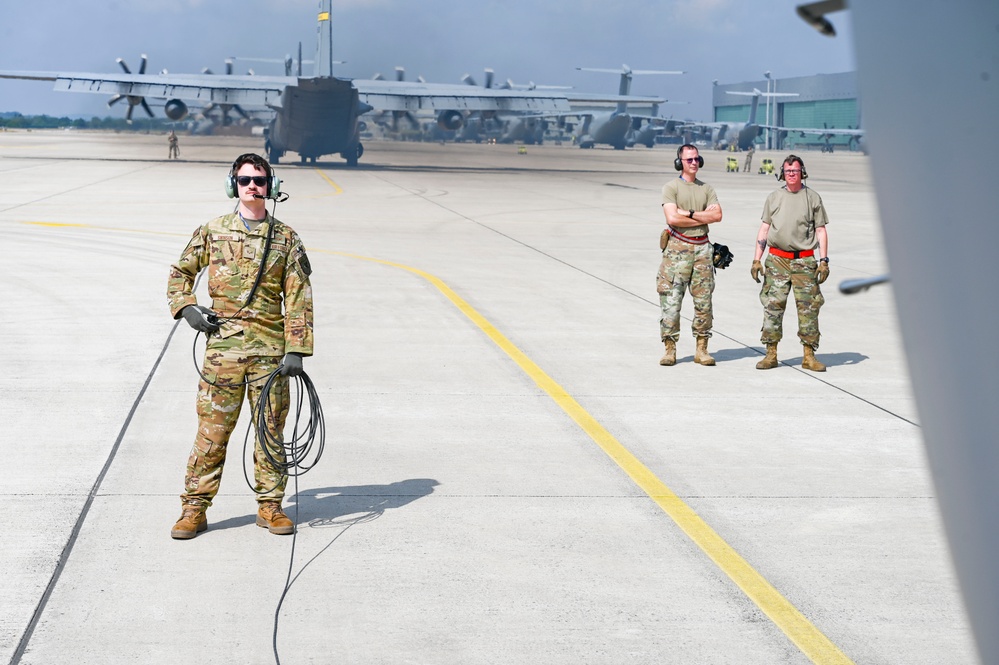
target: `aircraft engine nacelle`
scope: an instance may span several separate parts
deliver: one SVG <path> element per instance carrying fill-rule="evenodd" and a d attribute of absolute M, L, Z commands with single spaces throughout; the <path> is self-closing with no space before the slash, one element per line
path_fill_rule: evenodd
<path fill-rule="evenodd" d="M 173 99 L 166 102 L 164 106 L 164 112 L 168 118 L 174 121 L 179 121 L 185 118 L 188 114 L 188 106 L 181 100 L 177 99 Z"/>
<path fill-rule="evenodd" d="M 440 128 L 446 130 L 456 130 L 462 127 L 464 121 L 461 112 L 454 110 L 448 110 L 439 112 L 437 119 L 437 123 Z"/>

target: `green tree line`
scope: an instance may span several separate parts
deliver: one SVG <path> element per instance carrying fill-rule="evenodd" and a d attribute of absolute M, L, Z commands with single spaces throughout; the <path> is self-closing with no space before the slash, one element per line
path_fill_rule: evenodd
<path fill-rule="evenodd" d="M 130 123 L 123 118 L 115 118 L 109 117 L 99 118 L 95 116 L 88 120 L 82 118 L 56 117 L 45 115 L 23 115 L 19 113 L 0 114 L 0 127 L 15 129 L 58 129 L 62 128 L 95 129 L 144 132 L 154 130 L 167 130 L 173 127 L 174 123 L 168 119 L 158 118 L 144 118 L 136 120 Z"/>

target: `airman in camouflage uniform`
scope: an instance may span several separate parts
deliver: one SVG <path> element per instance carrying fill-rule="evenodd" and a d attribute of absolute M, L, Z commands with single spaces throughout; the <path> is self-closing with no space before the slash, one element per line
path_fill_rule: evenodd
<path fill-rule="evenodd" d="M 697 342 L 694 362 L 706 366 L 716 365 L 714 359 L 708 354 L 707 343 L 713 322 L 712 297 L 714 286 L 713 245 L 708 240 L 708 225 L 722 221 L 722 211 L 713 188 L 695 177 L 703 161 L 694 145 L 685 144 L 678 150 L 674 165 L 675 169 L 682 172 L 680 177 L 667 182 L 662 189 L 662 204 L 667 226 L 661 237 L 662 261 L 657 274 L 657 290 L 660 296 L 661 311 L 660 332 L 666 350 L 659 365 L 672 366 L 676 361 L 676 343 L 679 337 L 680 311 L 684 292 L 689 289 L 694 303 L 692 330 Z"/>
<path fill-rule="evenodd" d="M 196 230 L 177 263 L 171 266 L 167 294 L 173 318 L 185 317 L 192 326 L 206 333 L 207 346 L 197 400 L 198 430 L 188 463 L 182 500 L 183 514 L 171 532 L 173 538 L 189 539 L 207 528 L 206 512 L 219 488 L 228 442 L 237 421 L 245 394 L 256 411 L 265 377 L 281 367 L 281 373 L 273 383 L 265 410 L 268 430 L 280 441 L 289 406 L 288 376 L 301 373 L 301 357 L 313 355 L 313 312 L 310 279 L 311 268 L 301 241 L 295 231 L 267 213 L 264 199 L 275 182 L 268 164 L 261 157 L 251 154 L 239 157 L 233 167 L 230 183 L 240 199 L 236 212 L 213 219 Z M 258 508 L 257 525 L 268 527 L 272 533 L 292 533 L 294 526 L 280 509 L 287 477 L 267 460 L 257 436 L 253 456 Z M 211 310 L 200 307 L 193 292 L 196 277 L 203 268 L 208 268 L 208 290 L 213 302 Z M 248 300 L 261 268 L 268 236 L 270 242 L 259 284 Z M 283 460 L 282 450 L 270 450 L 274 459 Z M 207 320 L 202 314 L 216 314 L 219 324 Z"/>
<path fill-rule="evenodd" d="M 168 159 L 175 158 L 179 158 L 179 140 L 174 130 L 172 130 L 168 136 L 168 142 L 169 148 Z"/>
<path fill-rule="evenodd" d="M 761 339 L 767 349 L 766 356 L 757 365 L 758 370 L 777 367 L 777 345 L 782 337 L 782 323 L 789 293 L 793 289 L 798 319 L 798 336 L 803 346 L 802 368 L 819 372 L 825 371 L 825 367 L 813 354 L 818 349 L 820 337 L 818 315 L 824 300 L 819 286 L 828 276 L 828 238 L 826 230 L 828 219 L 820 196 L 802 182 L 808 176 L 801 158 L 790 154 L 784 161 L 779 177 L 786 185 L 769 195 L 764 205 L 751 274 L 757 283 L 763 275 L 760 299 L 765 311 Z M 764 265 L 759 261 L 767 248 L 769 253 Z M 820 259 L 814 258 L 817 248 Z"/>

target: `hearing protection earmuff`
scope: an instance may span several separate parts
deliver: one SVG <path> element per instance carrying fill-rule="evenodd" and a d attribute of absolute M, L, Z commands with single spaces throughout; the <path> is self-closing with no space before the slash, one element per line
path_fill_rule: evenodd
<path fill-rule="evenodd" d="M 787 157 L 781 165 L 781 169 L 776 178 L 780 181 L 785 181 L 784 170 L 784 165 L 789 163 L 793 165 L 795 161 L 800 165 L 801 171 L 801 178 L 803 182 L 808 176 L 803 162 L 800 157 L 792 154 Z"/>
<path fill-rule="evenodd" d="M 682 161 L 680 157 L 681 154 L 684 149 L 692 149 L 697 150 L 696 146 L 689 144 L 684 144 L 677 150 L 676 157 L 674 161 L 674 167 L 676 171 L 682 171 Z M 698 167 L 701 168 L 704 166 L 704 161 L 699 153 L 697 157 L 698 163 Z"/>
<path fill-rule="evenodd" d="M 265 198 L 274 199 L 281 193 L 280 187 L 281 181 L 274 173 L 273 169 L 263 158 L 251 153 L 240 156 L 235 160 L 232 167 L 226 177 L 224 186 L 226 194 L 228 198 L 236 198 L 238 194 L 236 179 L 236 171 L 242 164 L 249 163 L 262 167 L 267 174 L 268 180 L 268 186 Z"/>

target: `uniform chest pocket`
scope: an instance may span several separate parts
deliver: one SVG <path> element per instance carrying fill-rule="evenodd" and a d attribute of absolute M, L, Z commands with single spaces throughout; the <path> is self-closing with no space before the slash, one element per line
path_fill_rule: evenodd
<path fill-rule="evenodd" d="M 242 257 L 243 247 L 243 238 L 241 234 L 233 234 L 215 234 L 210 238 L 209 243 L 210 262 L 217 265 L 222 264 L 234 267 Z"/>
<path fill-rule="evenodd" d="M 268 251 L 266 262 L 265 273 L 269 276 L 276 276 L 280 278 L 282 276 L 288 252 L 288 246 L 284 239 L 274 238 Z M 263 244 L 261 243 L 257 259 L 261 258 Z"/>

